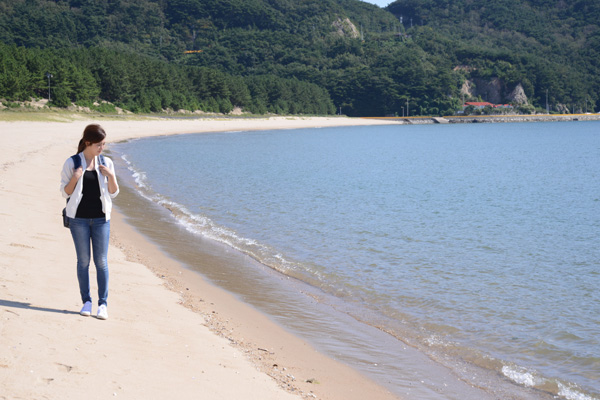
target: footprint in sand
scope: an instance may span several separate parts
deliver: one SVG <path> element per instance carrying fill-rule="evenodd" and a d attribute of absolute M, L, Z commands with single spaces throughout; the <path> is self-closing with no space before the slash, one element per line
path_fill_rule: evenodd
<path fill-rule="evenodd" d="M 75 367 L 68 365 L 60 363 L 55 363 L 60 367 L 59 369 L 63 371 L 70 372 L 75 368 Z"/>
<path fill-rule="evenodd" d="M 18 247 L 22 248 L 35 249 L 35 247 L 23 244 L 17 243 L 10 243 L 9 245 L 13 247 Z"/>

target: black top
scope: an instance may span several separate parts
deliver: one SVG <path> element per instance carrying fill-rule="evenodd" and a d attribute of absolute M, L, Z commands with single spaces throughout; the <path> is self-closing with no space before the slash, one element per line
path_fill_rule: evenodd
<path fill-rule="evenodd" d="M 101 196 L 98 178 L 98 174 L 96 170 L 90 171 L 85 170 L 83 178 L 83 188 L 82 192 L 83 196 L 76 213 L 76 218 L 101 218 L 106 216 L 102 210 L 102 203 L 100 197 Z"/>

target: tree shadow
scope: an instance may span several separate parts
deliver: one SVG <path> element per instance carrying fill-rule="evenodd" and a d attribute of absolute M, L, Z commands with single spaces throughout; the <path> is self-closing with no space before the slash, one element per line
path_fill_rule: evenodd
<path fill-rule="evenodd" d="M 51 312 L 62 314 L 75 314 L 79 315 L 79 313 L 75 311 L 66 310 L 62 310 L 50 308 L 40 307 L 34 306 L 29 303 L 13 301 L 0 299 L 0 307 L 10 307 L 14 308 L 34 310 L 36 311 Z"/>

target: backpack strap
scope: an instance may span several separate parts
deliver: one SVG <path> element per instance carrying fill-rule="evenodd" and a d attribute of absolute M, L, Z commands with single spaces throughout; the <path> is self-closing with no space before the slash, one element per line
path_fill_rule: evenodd
<path fill-rule="evenodd" d="M 81 165 L 81 159 L 79 155 L 78 154 L 71 156 L 72 161 L 73 159 L 74 165 L 74 169 L 78 169 Z M 106 166 L 105 159 L 103 155 L 102 154 L 98 156 L 99 164 L 102 165 Z"/>
<path fill-rule="evenodd" d="M 74 164 L 74 170 L 79 169 L 77 168 L 81 167 L 81 159 L 79 155 L 77 154 L 74 155 L 70 157 L 73 160 Z M 68 203 L 70 199 L 70 197 L 66 199 L 67 204 Z M 65 214 L 65 210 L 63 210 L 63 214 Z"/>
<path fill-rule="evenodd" d="M 74 154 L 76 155 L 71 156 L 72 161 L 73 159 L 74 165 L 74 169 L 79 169 L 77 168 L 81 167 L 81 160 L 79 155 L 78 154 Z"/>

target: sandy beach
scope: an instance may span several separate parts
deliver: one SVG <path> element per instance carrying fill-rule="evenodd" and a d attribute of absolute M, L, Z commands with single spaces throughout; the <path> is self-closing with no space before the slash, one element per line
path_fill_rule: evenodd
<path fill-rule="evenodd" d="M 110 142 L 155 135 L 249 130 L 387 124 L 394 121 L 339 118 L 304 118 L 298 117 L 215 119 L 169 119 L 159 118 L 112 120 L 86 118 L 80 116 L 61 122 L 0 121 L 0 191 L 0 218 L 3 228 L 0 232 L 0 388 L 0 399 L 129 398 L 284 399 L 303 398 L 334 399 L 395 399 L 391 393 L 343 364 L 322 355 L 301 339 L 290 334 L 263 315 L 168 257 L 126 223 L 123 215 L 113 212 L 109 261 L 110 275 L 109 319 L 105 321 L 79 316 L 80 303 L 75 270 L 75 253 L 69 231 L 62 227 L 60 212 L 64 205 L 59 189 L 59 174 L 64 160 L 74 153 L 84 127 L 95 121 L 105 128 Z"/>

